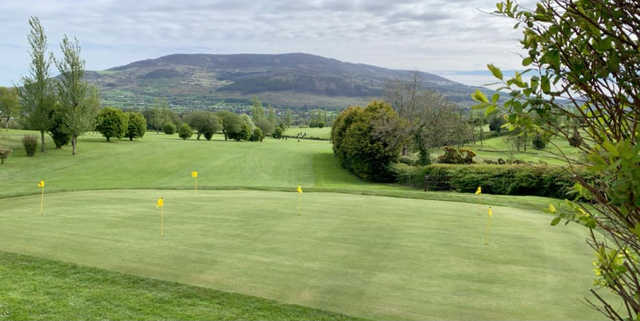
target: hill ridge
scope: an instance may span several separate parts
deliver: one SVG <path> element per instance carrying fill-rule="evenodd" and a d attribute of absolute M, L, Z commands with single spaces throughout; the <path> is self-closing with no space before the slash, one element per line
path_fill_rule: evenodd
<path fill-rule="evenodd" d="M 382 97 L 385 83 L 395 80 L 410 80 L 417 72 L 424 88 L 440 92 L 454 102 L 466 106 L 472 104 L 469 95 L 479 87 L 468 86 L 431 73 L 419 71 L 391 69 L 363 63 L 353 63 L 306 53 L 258 54 L 216 54 L 195 53 L 191 54 L 172 54 L 154 58 L 141 60 L 99 71 L 87 73 L 88 79 L 100 88 L 106 102 L 115 105 L 150 105 L 155 98 L 162 97 L 167 98 L 173 106 L 188 108 L 207 108 L 222 102 L 242 104 L 256 96 L 265 102 L 281 107 L 320 107 L 338 109 L 355 104 L 365 104 L 372 99 Z"/>

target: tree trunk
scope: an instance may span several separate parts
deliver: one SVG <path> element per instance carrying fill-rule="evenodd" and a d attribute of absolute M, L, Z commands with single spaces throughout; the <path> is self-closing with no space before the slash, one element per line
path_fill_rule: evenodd
<path fill-rule="evenodd" d="M 75 136 L 74 134 L 72 137 L 72 155 L 76 155 L 77 138 L 76 134 Z"/>
<path fill-rule="evenodd" d="M 41 135 L 41 152 L 45 153 L 45 134 L 44 130 L 42 130 L 40 131 Z"/>
<path fill-rule="evenodd" d="M 106 138 L 108 143 L 109 141 L 110 143 L 110 137 L 108 136 Z"/>
<path fill-rule="evenodd" d="M 402 147 L 402 156 L 407 156 L 408 152 L 408 148 L 406 144 L 405 143 Z"/>
<path fill-rule="evenodd" d="M 133 141 L 133 136 L 129 136 L 130 141 Z"/>
<path fill-rule="evenodd" d="M 199 131 L 197 134 L 197 140 L 200 140 L 201 134 Z"/>

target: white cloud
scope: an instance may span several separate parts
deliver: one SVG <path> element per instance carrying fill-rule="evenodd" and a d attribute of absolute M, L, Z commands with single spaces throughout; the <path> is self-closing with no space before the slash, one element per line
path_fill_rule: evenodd
<path fill-rule="evenodd" d="M 504 68 L 519 68 L 519 33 L 511 29 L 512 21 L 488 14 L 495 7 L 494 0 L 433 0 L 429 1 L 403 0 L 390 1 L 386 0 L 209 0 L 174 1 L 168 0 L 94 0 L 90 1 L 62 0 L 5 0 L 0 5 L 0 19 L 4 22 L 0 33 L 0 84 L 8 85 L 18 81 L 27 69 L 27 18 L 32 15 L 40 17 L 49 35 L 51 48 L 57 51 L 57 43 L 64 33 L 79 37 L 88 69 L 103 69 L 139 60 L 175 53 L 270 53 L 305 52 L 352 62 L 373 64 L 385 67 L 434 71 L 483 70 L 487 63 L 494 63 Z"/>

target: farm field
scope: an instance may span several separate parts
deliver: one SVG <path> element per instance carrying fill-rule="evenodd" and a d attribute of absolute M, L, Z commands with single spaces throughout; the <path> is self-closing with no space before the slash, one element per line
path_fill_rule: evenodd
<path fill-rule="evenodd" d="M 0 271 L 16 283 L 25 282 L 25 275 L 5 273 L 14 253 L 98 269 L 113 278 L 112 272 L 214 290 L 229 295 L 237 293 L 233 300 L 250 303 L 265 298 L 251 314 L 255 318 L 277 312 L 280 319 L 339 319 L 348 316 L 376 319 L 424 320 L 595 319 L 600 316 L 582 302 L 592 281 L 590 274 L 591 253 L 584 242 L 583 230 L 576 226 L 550 227 L 550 218 L 539 210 L 556 201 L 543 198 L 432 192 L 428 193 L 390 184 L 371 184 L 355 177 L 335 163 L 329 141 L 266 140 L 262 143 L 226 142 L 217 135 L 213 141 L 180 140 L 176 136 L 148 133 L 143 140 L 107 142 L 95 133 L 80 138 L 79 155 L 72 157 L 68 147 L 27 158 L 18 141 L 27 131 L 11 131 L 0 138 L 9 140 L 15 151 L 0 169 L 0 253 Z M 36 184 L 41 178 L 47 181 L 45 215 L 39 216 L 39 196 Z M 160 218 L 155 199 L 165 197 L 166 237 L 160 237 Z M 169 296 L 174 283 L 160 284 L 148 297 Z M 495 214 L 484 244 L 488 205 L 492 206 Z M 53 297 L 69 297 L 68 288 L 62 287 L 48 291 Z M 151 318 L 142 311 L 126 313 L 120 318 Z M 191 170 L 199 171 L 199 190 L 195 192 Z M 228 318 L 247 319 L 231 306 Z M 205 303 L 195 300 L 194 309 L 208 309 Z M 301 195 L 293 192 L 301 184 L 306 192 Z M 169 317 L 180 308 L 166 308 Z M 31 296 L 27 295 L 20 302 L 23 307 Z M 123 289 L 130 297 L 137 290 Z M 52 316 L 41 312 L 41 320 Z"/>

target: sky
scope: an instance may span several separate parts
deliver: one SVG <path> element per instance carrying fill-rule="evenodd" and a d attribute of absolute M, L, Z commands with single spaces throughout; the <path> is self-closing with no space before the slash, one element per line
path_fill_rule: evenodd
<path fill-rule="evenodd" d="M 0 5 L 0 67 L 0 86 L 20 84 L 21 78 L 28 72 L 28 17 L 38 16 L 48 34 L 50 51 L 59 56 L 59 43 L 64 34 L 78 38 L 88 70 L 102 70 L 140 60 L 178 53 L 206 53 L 215 54 L 260 53 L 270 54 L 300 52 L 323 56 L 349 62 L 370 64 L 388 68 L 417 70 L 434 73 L 470 85 L 483 85 L 492 81 L 486 70 L 486 64 L 493 63 L 506 70 L 518 70 L 521 64 L 520 31 L 512 29 L 513 21 L 492 14 L 496 0 L 208 0 L 1 0 Z M 520 4 L 532 6 L 535 0 L 523 0 Z"/>

